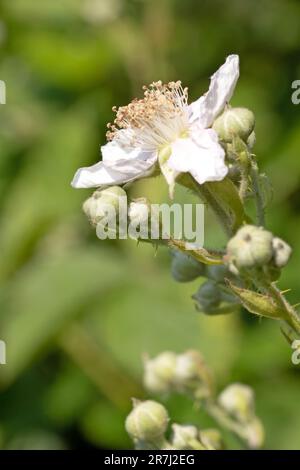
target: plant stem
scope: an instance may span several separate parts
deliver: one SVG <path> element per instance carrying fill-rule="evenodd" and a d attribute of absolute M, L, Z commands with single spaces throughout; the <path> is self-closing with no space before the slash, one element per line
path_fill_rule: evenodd
<path fill-rule="evenodd" d="M 300 318 L 298 314 L 294 308 L 289 303 L 284 296 L 276 286 L 275 284 L 271 283 L 269 283 L 268 287 L 270 292 L 277 301 L 279 303 L 280 303 L 285 311 L 290 324 L 295 330 L 299 335 L 300 333 Z"/>
<path fill-rule="evenodd" d="M 252 159 L 251 162 L 251 175 L 253 187 L 255 198 L 257 213 L 257 222 L 259 226 L 264 226 L 265 224 L 265 210 L 263 198 L 260 187 L 259 182 L 259 175 L 257 163 Z"/>
<path fill-rule="evenodd" d="M 205 401 L 205 409 L 210 416 L 222 427 L 226 429 L 236 435 L 243 444 L 248 441 L 248 436 L 246 432 L 242 426 L 226 414 L 223 409 L 218 406 L 218 404 L 212 401 Z"/>
<path fill-rule="evenodd" d="M 224 230 L 226 234 L 230 237 L 232 236 L 232 222 L 228 214 L 221 205 L 207 184 L 199 185 L 189 174 L 185 174 L 181 179 L 179 183 L 196 193 L 201 199 L 205 203 L 212 209 Z"/>
<path fill-rule="evenodd" d="M 244 151 L 239 154 L 239 158 L 241 175 L 241 180 L 239 190 L 239 195 L 242 202 L 245 200 L 248 188 L 249 178 L 249 172 L 250 168 L 249 161 L 249 156 L 248 151 Z"/>

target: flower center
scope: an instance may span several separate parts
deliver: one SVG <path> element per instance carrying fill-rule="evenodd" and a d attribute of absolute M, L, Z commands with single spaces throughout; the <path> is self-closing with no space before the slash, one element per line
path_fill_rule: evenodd
<path fill-rule="evenodd" d="M 143 87 L 144 95 L 143 99 L 134 99 L 130 104 L 118 108 L 114 107 L 113 110 L 116 114 L 114 122 L 108 124 L 109 131 L 107 133 L 107 140 L 118 140 L 120 144 L 128 147 L 137 146 L 150 151 L 155 150 L 173 141 L 177 138 L 188 133 L 188 88 L 183 88 L 180 81 L 164 84 L 159 81 Z M 126 129 L 126 133 L 121 131 Z"/>

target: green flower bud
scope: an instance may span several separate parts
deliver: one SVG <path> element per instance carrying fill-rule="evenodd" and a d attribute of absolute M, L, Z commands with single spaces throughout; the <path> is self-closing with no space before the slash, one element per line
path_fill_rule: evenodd
<path fill-rule="evenodd" d="M 232 142 L 235 137 L 242 139 L 245 143 L 254 129 L 255 121 L 254 113 L 246 108 L 228 108 L 215 120 L 212 127 L 217 132 L 219 137 L 221 141 L 228 143 Z"/>
<path fill-rule="evenodd" d="M 274 237 L 272 241 L 273 251 L 273 260 L 276 267 L 281 268 L 285 266 L 288 262 L 291 255 L 292 251 L 291 247 L 284 241 L 278 237 Z"/>
<path fill-rule="evenodd" d="M 202 284 L 196 293 L 191 297 L 196 301 L 198 309 L 201 311 L 207 312 L 218 307 L 221 301 L 221 293 L 219 288 L 216 282 L 209 280 Z"/>
<path fill-rule="evenodd" d="M 199 434 L 198 430 L 195 426 L 189 425 L 183 425 L 173 424 L 172 427 L 173 432 L 172 441 L 172 445 L 178 450 L 205 450 L 205 446 L 203 446 L 199 439 Z"/>
<path fill-rule="evenodd" d="M 250 268 L 262 266 L 268 263 L 271 259 L 273 254 L 272 241 L 273 238 L 272 233 L 261 227 L 257 227 L 252 225 L 246 225 L 239 229 L 235 236 L 227 243 L 227 254 L 225 258 L 229 265 L 230 269 L 234 272 L 234 267 L 241 268 Z"/>
<path fill-rule="evenodd" d="M 154 393 L 161 393 L 168 392 L 172 387 L 175 371 L 177 358 L 176 354 L 172 352 L 167 351 L 162 353 L 156 357 L 152 359 L 146 359 L 144 365 L 144 384 L 146 388 L 150 391 Z"/>
<path fill-rule="evenodd" d="M 205 272 L 205 266 L 190 256 L 183 253 L 179 251 L 175 251 L 171 254 L 173 255 L 171 269 L 172 275 L 174 279 L 178 282 L 187 282 L 192 281 L 200 276 L 203 276 Z"/>
<path fill-rule="evenodd" d="M 113 186 L 103 190 L 98 190 L 94 192 L 92 196 L 85 201 L 83 205 L 83 210 L 93 225 L 97 225 L 105 215 L 108 206 L 112 206 L 118 215 L 119 208 L 120 198 L 127 198 L 126 192 L 120 187 L 116 186 Z"/>
<path fill-rule="evenodd" d="M 218 402 L 223 409 L 236 419 L 241 422 L 246 422 L 251 420 L 255 416 L 254 411 L 254 393 L 252 389 L 248 386 L 239 383 L 235 383 L 230 385 L 224 389 L 218 398 Z"/>
<path fill-rule="evenodd" d="M 225 449 L 225 445 L 221 435 L 219 431 L 215 429 L 208 429 L 204 430 L 201 430 L 199 433 L 201 442 L 203 443 L 208 450 L 221 450 Z"/>
<path fill-rule="evenodd" d="M 168 414 L 164 406 L 152 400 L 149 400 L 141 402 L 134 401 L 134 407 L 130 414 L 126 417 L 125 428 L 128 433 L 134 441 L 150 442 L 151 443 L 161 440 L 166 432 L 169 420 Z"/>

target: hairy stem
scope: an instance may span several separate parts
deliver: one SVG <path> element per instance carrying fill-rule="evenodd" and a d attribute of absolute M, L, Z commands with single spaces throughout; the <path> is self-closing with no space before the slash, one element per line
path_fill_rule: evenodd
<path fill-rule="evenodd" d="M 255 197 L 256 206 L 257 214 L 257 223 L 260 227 L 265 225 L 265 210 L 263 198 L 260 187 L 259 182 L 259 175 L 257 163 L 252 159 L 251 164 L 251 174 L 253 189 Z"/>

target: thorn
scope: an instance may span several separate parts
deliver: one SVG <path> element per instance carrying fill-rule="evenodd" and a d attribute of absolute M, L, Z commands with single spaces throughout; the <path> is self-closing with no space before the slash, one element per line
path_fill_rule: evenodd
<path fill-rule="evenodd" d="M 284 290 L 280 292 L 280 294 L 284 294 L 291 291 L 293 289 L 290 288 L 285 290 Z"/>
<path fill-rule="evenodd" d="M 296 307 L 300 306 L 300 302 L 297 303 L 291 306 L 294 308 L 298 308 Z"/>

